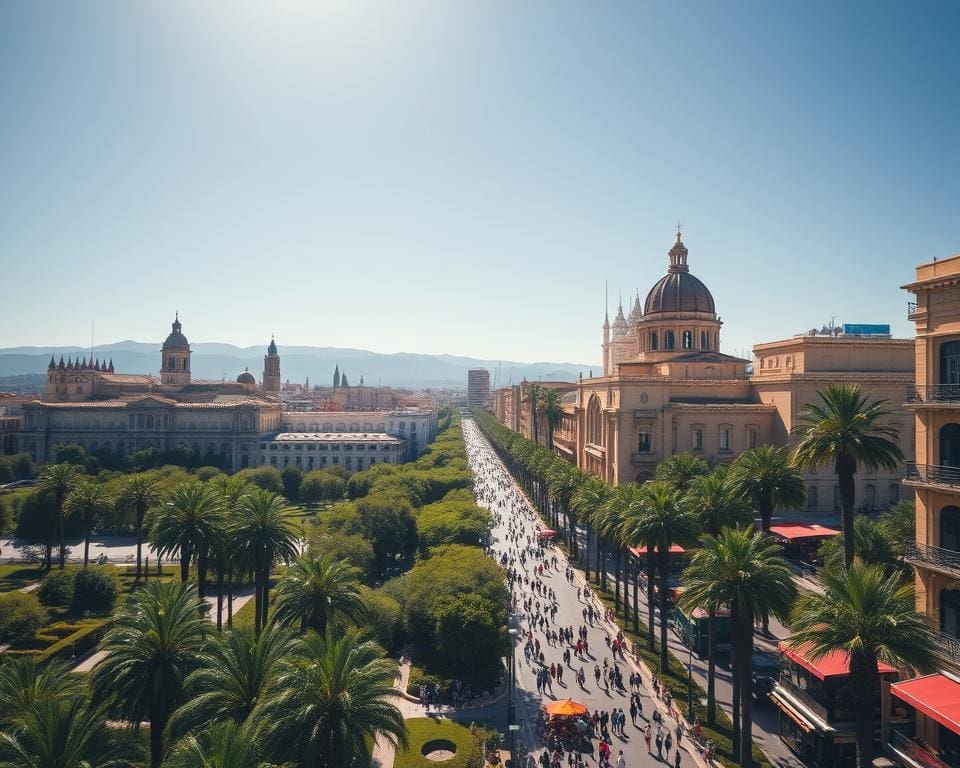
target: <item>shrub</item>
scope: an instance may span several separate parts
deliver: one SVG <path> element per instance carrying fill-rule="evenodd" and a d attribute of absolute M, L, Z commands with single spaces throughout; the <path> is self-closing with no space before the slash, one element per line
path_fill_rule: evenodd
<path fill-rule="evenodd" d="M 303 479 L 303 474 L 301 470 L 294 466 L 286 466 L 281 473 L 281 479 L 283 487 L 283 494 L 288 500 L 293 501 L 299 498 L 301 484 Z"/>
<path fill-rule="evenodd" d="M 7 643 L 22 643 L 31 640 L 40 626 L 47 620 L 47 613 L 40 603 L 36 595 L 18 591 L 0 594 L 0 642 Z"/>
<path fill-rule="evenodd" d="M 195 475 L 198 480 L 202 482 L 206 482 L 218 476 L 223 474 L 222 470 L 214 466 L 202 466 L 196 470 Z"/>
<path fill-rule="evenodd" d="M 43 580 L 37 594 L 41 603 L 48 606 L 59 606 L 66 607 L 72 604 L 74 596 L 75 572 L 68 570 L 61 571 L 57 570 L 49 573 Z"/>
<path fill-rule="evenodd" d="M 106 612 L 112 609 L 117 597 L 119 580 L 114 568 L 110 566 L 93 567 L 77 572 L 74 581 L 74 594 L 72 607 L 75 612 L 91 611 L 96 612 Z"/>

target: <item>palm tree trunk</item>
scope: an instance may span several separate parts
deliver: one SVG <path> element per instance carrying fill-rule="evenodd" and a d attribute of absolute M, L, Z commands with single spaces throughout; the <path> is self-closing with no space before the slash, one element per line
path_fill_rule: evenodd
<path fill-rule="evenodd" d="M 232 565 L 228 568 L 227 581 L 227 620 L 228 628 L 232 628 L 233 624 L 233 599 L 234 593 L 233 570 Z"/>
<path fill-rule="evenodd" d="M 57 526 L 57 530 L 59 546 L 59 569 L 62 570 L 65 568 L 65 551 L 64 528 L 64 516 L 62 504 L 58 506 Z"/>
<path fill-rule="evenodd" d="M 667 638 L 667 585 L 669 569 L 669 548 L 658 551 L 658 560 L 660 575 L 659 606 L 660 618 L 660 675 L 666 677 L 669 667 L 669 654 Z"/>
<path fill-rule="evenodd" d="M 880 686 L 878 667 L 876 657 L 872 655 L 869 659 L 851 658 L 851 685 L 857 705 L 855 710 L 857 757 L 857 768 L 871 768 L 874 756 L 874 710 Z"/>
<path fill-rule="evenodd" d="M 588 523 L 584 525 L 586 538 L 585 545 L 585 569 L 586 581 L 589 583 L 591 576 L 590 547 L 590 541 L 591 527 Z"/>
<path fill-rule="evenodd" d="M 191 556 L 191 552 L 189 546 L 182 545 L 180 552 L 180 574 L 182 583 L 187 583 L 189 576 L 189 567 Z"/>
<path fill-rule="evenodd" d="M 655 602 L 654 597 L 655 569 L 654 554 L 651 548 L 648 547 L 646 555 L 647 557 L 647 594 L 648 616 L 648 647 L 650 651 L 655 651 Z"/>
<path fill-rule="evenodd" d="M 739 761 L 740 753 L 740 737 L 741 733 L 740 726 L 740 677 L 739 673 L 740 665 L 737 659 L 737 638 L 734 636 L 731 657 L 732 706 L 731 749 L 731 756 L 734 761 Z"/>
<path fill-rule="evenodd" d="M 738 674 L 740 678 L 741 718 L 741 751 L 740 764 L 742 768 L 749 768 L 753 765 L 752 754 L 753 691 L 752 670 L 752 664 L 754 629 L 754 617 L 751 611 L 745 611 L 740 628 L 742 643 L 740 670 Z"/>
<path fill-rule="evenodd" d="M 620 609 L 620 595 L 621 573 L 621 565 L 622 561 L 621 554 L 621 549 L 618 545 L 616 548 L 615 569 L 614 579 L 615 585 L 614 604 L 615 602 L 614 612 L 618 613 Z"/>
<path fill-rule="evenodd" d="M 639 561 L 634 563 L 633 578 L 633 628 L 634 634 L 639 634 L 639 613 L 638 606 L 639 576 L 640 568 Z"/>
<path fill-rule="evenodd" d="M 716 715 L 716 695 L 715 688 L 716 666 L 716 610 L 712 607 L 708 613 L 708 663 L 707 686 L 707 721 L 710 726 L 715 725 Z"/>
<path fill-rule="evenodd" d="M 224 596 L 223 584 L 224 580 L 224 564 L 222 558 L 218 558 L 217 567 L 218 574 L 217 577 L 217 629 L 222 631 L 223 598 Z"/>
<path fill-rule="evenodd" d="M 140 580 L 141 574 L 143 531 L 143 520 L 145 513 L 138 508 L 136 515 L 136 580 Z"/>
<path fill-rule="evenodd" d="M 86 569 L 88 565 L 89 555 L 90 527 L 90 525 L 85 519 L 84 526 L 84 530 L 83 534 L 84 544 L 83 569 Z"/>
<path fill-rule="evenodd" d="M 631 557 L 629 551 L 625 550 L 623 554 L 622 578 L 623 582 L 623 616 L 625 624 L 630 621 L 630 614 L 629 595 L 630 579 Z"/>
<path fill-rule="evenodd" d="M 598 531 L 594 530 L 595 545 L 596 565 L 595 584 L 599 587 L 601 578 L 600 572 L 602 567 L 602 551 L 601 538 Z"/>
<path fill-rule="evenodd" d="M 165 726 L 164 719 L 159 713 L 152 711 L 149 717 L 150 727 L 150 762 L 151 768 L 160 768 L 162 761 L 163 731 Z M 156 708 L 150 707 L 153 711 Z"/>
<path fill-rule="evenodd" d="M 202 544 L 198 549 L 197 555 L 198 575 L 198 596 L 202 599 L 206 597 L 207 576 L 208 566 L 208 545 Z"/>
<path fill-rule="evenodd" d="M 854 556 L 854 512 L 855 492 L 854 471 L 846 465 L 850 462 L 837 459 L 837 470 L 842 516 L 842 524 L 844 540 L 844 563 L 848 569 L 852 563 Z"/>

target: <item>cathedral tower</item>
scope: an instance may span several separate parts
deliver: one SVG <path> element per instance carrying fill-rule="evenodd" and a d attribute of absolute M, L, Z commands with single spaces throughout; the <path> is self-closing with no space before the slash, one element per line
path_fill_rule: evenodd
<path fill-rule="evenodd" d="M 266 355 L 264 358 L 264 367 L 262 383 L 263 391 L 271 393 L 278 394 L 280 390 L 280 360 L 276 344 L 272 336 Z"/>
<path fill-rule="evenodd" d="M 191 380 L 190 363 L 191 352 L 187 338 L 181 333 L 181 326 L 177 314 L 172 325 L 172 330 L 163 344 L 162 351 L 161 384 L 176 385 L 182 385 L 189 384 Z"/>

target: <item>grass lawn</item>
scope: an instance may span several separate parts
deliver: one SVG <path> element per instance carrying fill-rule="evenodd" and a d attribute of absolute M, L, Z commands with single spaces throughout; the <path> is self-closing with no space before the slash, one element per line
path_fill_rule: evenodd
<path fill-rule="evenodd" d="M 44 569 L 37 565 L 11 564 L 7 565 L 0 565 L 0 592 L 7 592 L 19 589 L 33 582 L 40 581 L 45 574 Z"/>
<path fill-rule="evenodd" d="M 422 751 L 424 745 L 435 740 L 442 740 L 452 743 L 455 747 L 455 757 L 441 764 L 446 768 L 466 768 L 471 764 L 470 759 L 476 747 L 469 725 L 442 718 L 413 718 L 405 721 L 408 732 L 409 746 L 405 749 L 398 749 L 394 764 L 394 768 L 435 768 L 439 764 L 424 758 Z M 479 732 L 486 736 L 486 730 L 480 727 Z"/>

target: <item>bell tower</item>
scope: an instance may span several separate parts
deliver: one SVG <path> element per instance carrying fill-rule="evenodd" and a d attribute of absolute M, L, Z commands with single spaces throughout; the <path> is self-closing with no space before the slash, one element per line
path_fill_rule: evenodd
<path fill-rule="evenodd" d="M 164 342 L 162 349 L 161 384 L 172 385 L 185 385 L 191 382 L 190 361 L 191 352 L 187 338 L 183 335 L 177 313 L 175 320 L 172 324 L 172 330 Z"/>
<path fill-rule="evenodd" d="M 280 389 L 280 359 L 275 341 L 272 337 L 266 354 L 264 358 L 264 368 L 262 382 L 262 387 L 264 391 L 269 393 L 278 394 Z"/>

